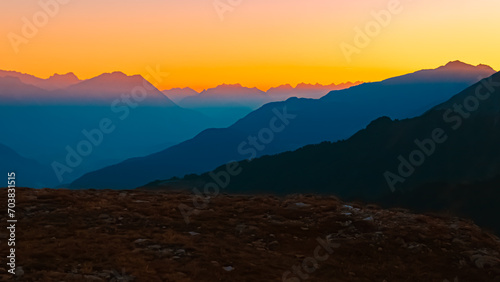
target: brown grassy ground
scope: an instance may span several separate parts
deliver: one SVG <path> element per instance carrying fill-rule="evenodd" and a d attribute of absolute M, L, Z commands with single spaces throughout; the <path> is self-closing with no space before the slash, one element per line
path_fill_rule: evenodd
<path fill-rule="evenodd" d="M 221 195 L 211 200 L 207 209 L 192 217 L 189 226 L 185 223 L 177 207 L 181 203 L 192 206 L 190 195 L 186 193 L 172 193 L 145 191 L 95 191 L 39 190 L 18 188 L 17 261 L 25 273 L 16 279 L 23 281 L 276 281 L 282 281 L 283 274 L 313 255 L 319 244 L 315 238 L 328 239 L 334 250 L 325 261 L 319 261 L 311 273 L 301 270 L 312 281 L 500 281 L 500 241 L 494 236 L 483 231 L 470 222 L 453 218 L 411 214 L 403 210 L 383 210 L 374 206 L 354 204 L 347 206 L 333 197 L 303 196 L 299 195 L 282 198 L 267 196 L 235 196 Z M 0 254 L 7 255 L 6 228 L 0 229 Z M 7 267 L 2 262 L 0 279 L 5 281 L 13 278 L 4 274 Z M 288 281 L 304 281 L 291 273 Z M 0 199 L 6 199 L 6 189 L 0 189 Z M 0 220 L 6 221 L 4 208 Z M 325 252 L 322 248 L 319 255 L 325 256 Z"/>

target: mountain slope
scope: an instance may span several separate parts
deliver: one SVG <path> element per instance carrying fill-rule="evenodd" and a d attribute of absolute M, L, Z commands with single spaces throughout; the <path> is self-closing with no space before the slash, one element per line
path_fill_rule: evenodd
<path fill-rule="evenodd" d="M 210 130 L 201 133 L 193 139 L 147 157 L 133 159 L 87 174 L 70 185 L 74 188 L 132 188 L 157 179 L 165 179 L 175 176 L 182 176 L 189 173 L 200 173 L 232 160 L 238 160 L 293 150 L 305 145 L 348 138 L 375 118 L 386 115 L 395 118 L 413 117 L 451 97 L 466 87 L 477 81 L 478 76 L 495 72 L 491 69 L 486 71 L 481 67 L 467 66 L 467 76 L 450 80 L 449 78 L 457 70 L 452 64 L 438 69 L 422 71 L 413 74 L 420 77 L 424 73 L 433 79 L 420 81 L 417 85 L 407 83 L 412 74 L 376 83 L 370 83 L 331 93 L 319 100 L 292 98 L 284 102 L 268 103 L 226 129 Z M 252 141 L 260 132 L 261 137 L 256 145 Z M 275 128 L 271 138 L 265 134 L 271 128 Z M 420 103 L 413 101 L 420 96 Z M 444 81 L 435 80 L 441 76 Z M 416 93 L 415 88 L 422 92 Z M 364 102 L 365 97 L 371 98 Z M 428 105 L 427 109 L 422 107 Z"/>

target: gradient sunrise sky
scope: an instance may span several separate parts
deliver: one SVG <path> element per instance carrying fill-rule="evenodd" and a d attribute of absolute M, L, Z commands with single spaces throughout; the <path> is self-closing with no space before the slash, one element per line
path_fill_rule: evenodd
<path fill-rule="evenodd" d="M 68 0 L 33 37 L 18 46 L 19 52 L 14 51 L 8 34 L 22 35 L 23 16 L 33 22 L 33 15 L 42 10 L 38 0 L 0 1 L 1 69 L 18 71 L 46 78 L 55 73 L 73 72 L 83 80 L 105 72 L 122 71 L 128 74 L 147 74 L 146 67 L 160 65 L 162 70 L 171 74 L 161 85 L 160 89 L 188 86 L 199 90 L 225 83 L 235 83 L 264 89 L 286 83 L 295 84 L 302 82 L 326 84 L 360 80 L 375 81 L 425 68 L 433 68 L 458 59 L 471 64 L 484 63 L 500 70 L 499 0 L 399 0 L 402 11 L 393 15 L 390 23 L 348 62 L 339 46 L 343 43 L 354 45 L 355 27 L 363 29 L 373 19 L 372 12 L 386 9 L 392 0 L 243 0 L 230 11 L 224 12 L 222 21 L 214 6 L 215 0 Z M 57 0 L 40 0 L 46 2 Z"/>

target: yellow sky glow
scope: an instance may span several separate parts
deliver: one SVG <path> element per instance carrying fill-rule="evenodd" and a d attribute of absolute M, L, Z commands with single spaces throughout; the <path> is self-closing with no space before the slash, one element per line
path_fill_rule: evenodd
<path fill-rule="evenodd" d="M 0 6 L 0 52 L 0 69 L 20 71 L 45 78 L 55 73 L 73 72 L 83 80 L 105 72 L 122 71 L 128 74 L 147 74 L 146 67 L 160 65 L 162 71 L 169 72 L 170 76 L 159 85 L 160 90 L 175 87 L 190 87 L 200 90 L 224 83 L 240 83 L 245 86 L 263 89 L 287 83 L 294 85 L 302 82 L 326 84 L 350 81 L 375 81 L 425 68 L 434 68 L 456 59 L 473 64 L 485 63 L 498 70 L 500 66 L 499 46 L 500 2 L 495 0 L 400 0 L 360 0 L 356 1 L 324 0 L 243 0 L 222 14 L 222 19 L 214 7 L 214 2 L 229 5 L 227 0 L 186 0 L 182 1 L 164 0 L 88 0 L 84 1 L 66 0 L 40 0 L 44 3 L 56 3 L 46 23 L 38 27 L 31 39 L 23 36 L 24 18 L 33 23 L 38 14 L 38 21 L 43 20 L 40 12 L 45 13 L 39 1 L 1 1 Z M 357 46 L 354 41 L 356 35 L 355 28 L 365 29 L 374 19 L 372 12 L 389 11 L 390 17 L 364 47 Z M 342 42 L 354 47 L 358 50 L 347 60 L 341 48 Z M 12 35 L 24 38 L 24 42 L 12 45 Z M 390 12 L 390 5 L 398 5 L 400 12 L 396 14 Z"/>

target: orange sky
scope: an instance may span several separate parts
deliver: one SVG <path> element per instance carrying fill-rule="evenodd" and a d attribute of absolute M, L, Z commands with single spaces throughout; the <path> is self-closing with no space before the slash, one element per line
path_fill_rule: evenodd
<path fill-rule="evenodd" d="M 0 52 L 0 69 L 21 71 L 45 78 L 55 73 L 73 72 L 82 79 L 89 78 L 104 72 L 119 70 L 129 74 L 147 74 L 146 67 L 160 65 L 162 70 L 171 74 L 158 88 L 184 87 L 189 86 L 199 90 L 225 83 L 240 83 L 245 86 L 254 86 L 264 89 L 284 83 L 296 84 L 301 82 L 326 84 L 360 80 L 373 81 L 425 68 L 432 68 L 457 59 L 473 64 L 485 63 L 499 70 L 500 22 L 500 0 L 359 0 L 355 1 L 321 0 L 243 0 L 220 18 L 213 3 L 228 3 L 227 0 L 90 0 L 40 0 L 49 3 L 66 2 L 44 20 L 44 11 L 37 0 L 0 1 Z M 355 28 L 364 29 L 374 21 L 373 11 L 389 10 L 389 6 L 398 8 L 390 11 L 391 19 L 375 33 L 368 44 L 359 48 L 354 44 Z M 23 18 L 38 23 L 38 30 L 28 38 L 23 35 Z M 341 48 L 343 42 L 359 49 L 347 60 Z"/>

